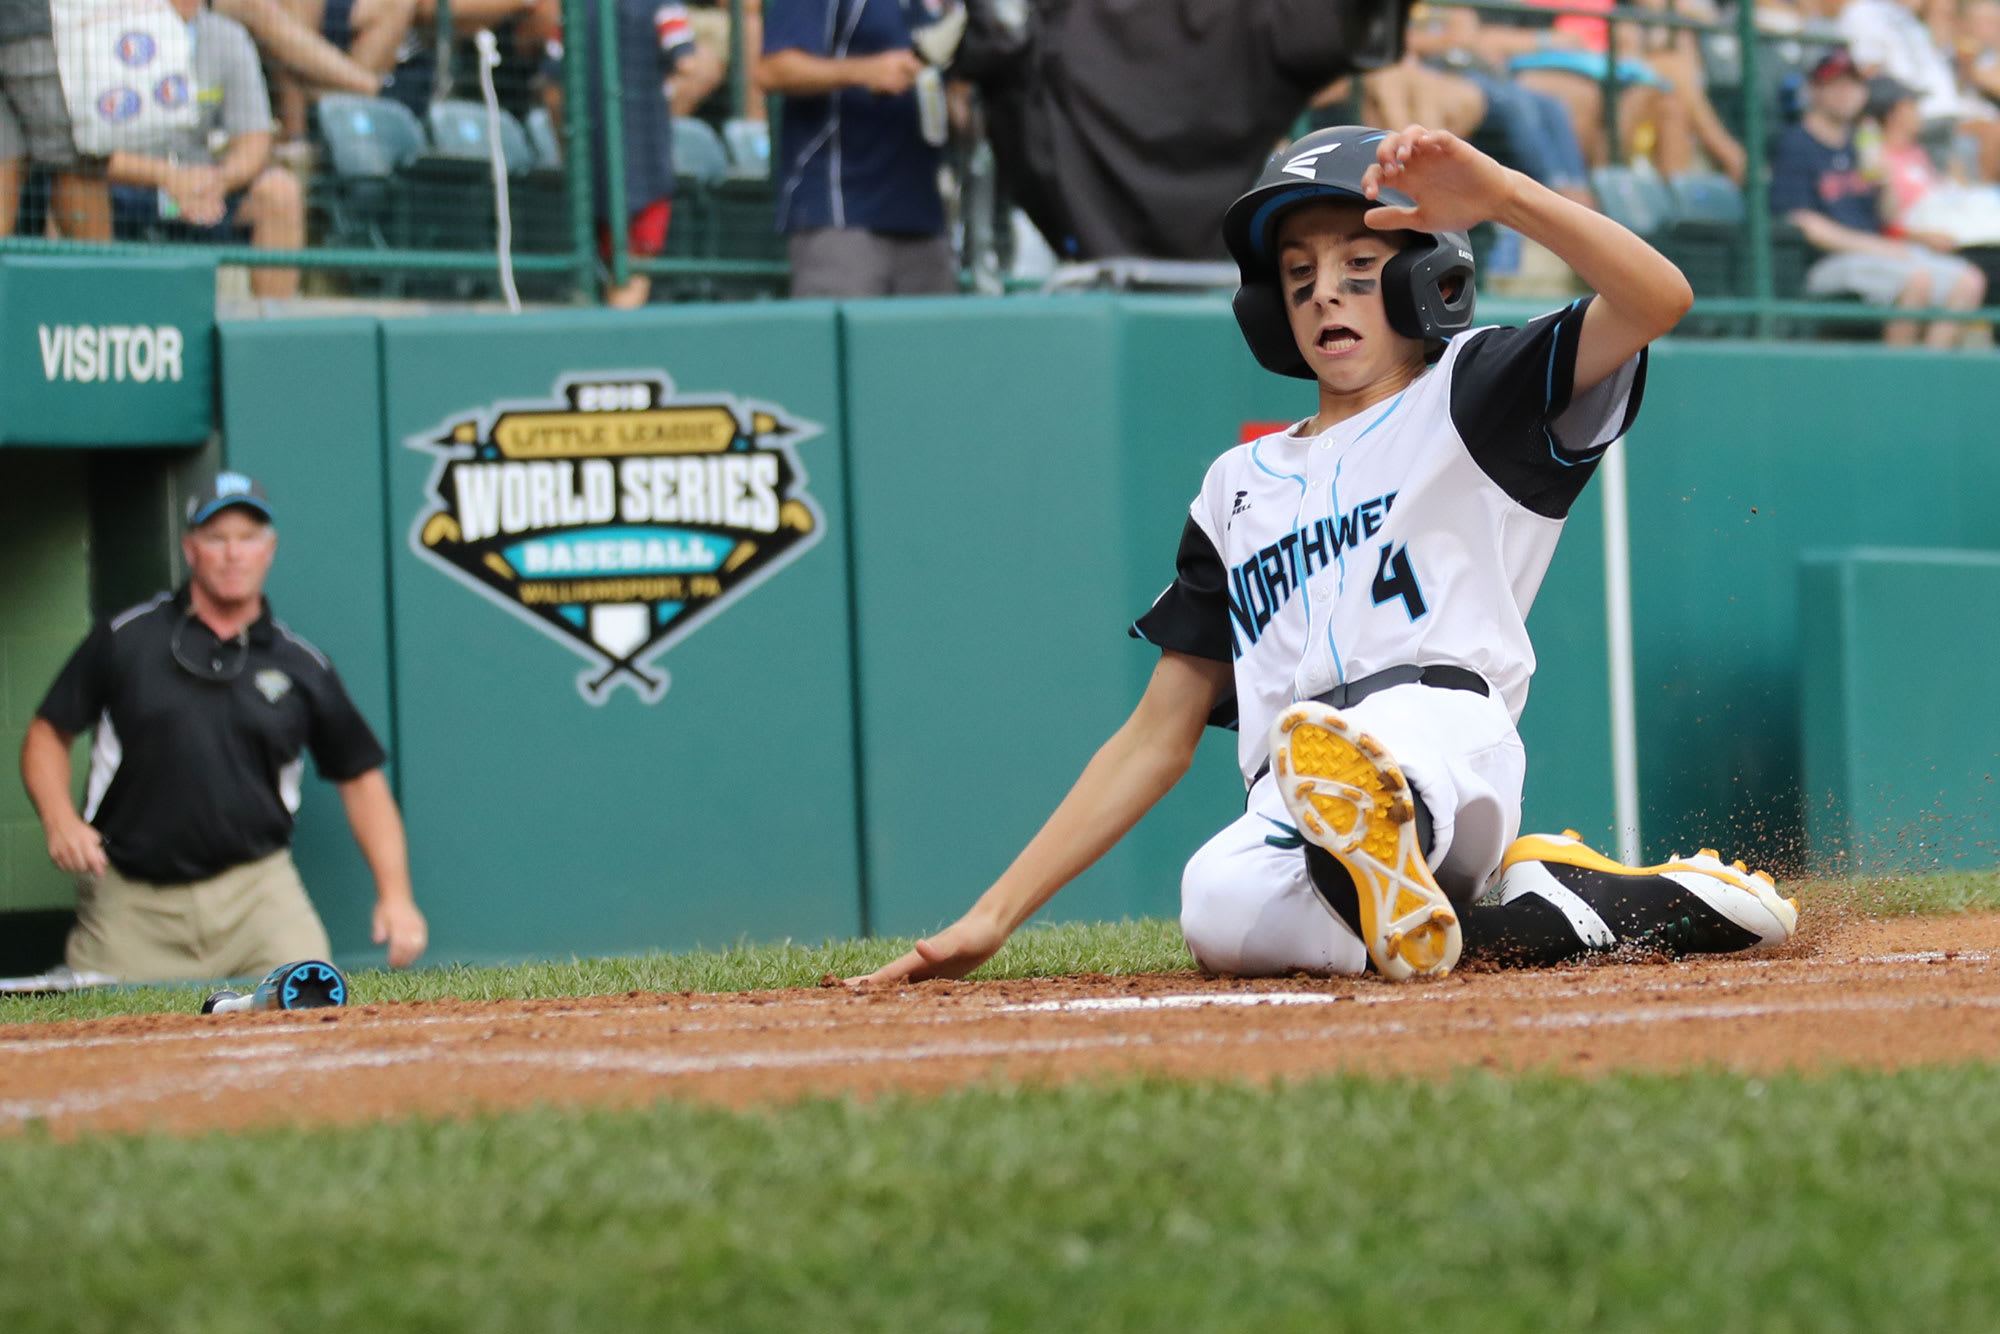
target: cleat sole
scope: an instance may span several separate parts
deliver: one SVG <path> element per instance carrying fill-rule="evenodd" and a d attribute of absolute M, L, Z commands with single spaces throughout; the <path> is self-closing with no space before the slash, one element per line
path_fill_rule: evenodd
<path fill-rule="evenodd" d="M 1458 961 L 1463 942 L 1456 914 L 1432 877 L 1415 835 L 1415 807 L 1407 781 L 1382 745 L 1325 705 L 1305 701 L 1282 711 L 1271 727 L 1273 770 L 1281 779 L 1279 791 L 1302 834 L 1341 862 L 1355 883 L 1364 943 L 1382 976 L 1391 980 L 1444 976 Z"/>

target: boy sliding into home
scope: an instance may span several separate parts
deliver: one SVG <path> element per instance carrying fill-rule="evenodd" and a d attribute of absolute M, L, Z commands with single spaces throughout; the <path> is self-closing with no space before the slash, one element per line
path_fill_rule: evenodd
<path fill-rule="evenodd" d="M 858 983 L 962 977 L 984 963 L 1043 903 L 1111 847 L 1186 772 L 1204 725 L 1237 726 L 1246 811 L 1196 852 L 1184 872 L 1181 928 L 1202 969 L 1245 976 L 1376 971 L 1389 979 L 1442 976 L 1465 956 L 1538 966 L 1617 946 L 1674 953 L 1733 951 L 1789 941 L 1798 915 L 1766 877 L 1704 853 L 1646 868 L 1620 866 L 1567 835 L 1517 838 L 1525 755 L 1516 728 L 1535 661 L 1524 623 L 1568 512 L 1605 450 L 1632 424 L 1644 389 L 1647 344 L 1673 328 L 1693 299 L 1680 271 L 1633 233 L 1441 132 L 1414 126 L 1396 133 L 1349 126 L 1316 132 L 1272 158 L 1258 184 L 1227 211 L 1223 232 L 1242 274 L 1234 311 L 1252 351 L 1268 370 L 1317 382 L 1315 415 L 1225 453 L 1210 469 L 1181 536 L 1175 580 L 1131 629 L 1162 657 L 1134 713 L 1099 751 L 1039 833 L 960 920 Z M 1472 328 L 1473 258 L 1465 230 L 1486 219 L 1511 227 L 1562 257 L 1597 293 L 1519 328 Z"/>

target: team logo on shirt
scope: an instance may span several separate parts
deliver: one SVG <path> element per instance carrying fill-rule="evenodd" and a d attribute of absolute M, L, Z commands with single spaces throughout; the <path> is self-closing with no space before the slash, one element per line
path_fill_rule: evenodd
<path fill-rule="evenodd" d="M 581 655 L 591 664 L 576 680 L 585 701 L 600 705 L 621 683 L 655 703 L 668 688 L 668 677 L 652 661 L 820 540 L 825 518 L 810 494 L 794 448 L 823 429 L 774 405 L 717 394 L 678 394 L 664 373 L 564 375 L 549 400 L 504 401 L 460 414 L 404 443 L 437 459 L 409 540 L 415 553 Z"/>
<path fill-rule="evenodd" d="M 255 674 L 254 681 L 255 686 L 268 702 L 275 705 L 292 687 L 292 680 L 285 672 L 275 669 L 264 669 Z"/>
<path fill-rule="evenodd" d="M 137 68 L 150 62 L 157 53 L 157 44 L 150 34 L 142 30 L 133 30 L 121 34 L 113 47 L 118 60 L 129 67 Z"/>
<path fill-rule="evenodd" d="M 128 87 L 113 87 L 100 94 L 96 104 L 98 115 L 109 122 L 122 122 L 138 114 L 143 104 L 139 93 Z"/>

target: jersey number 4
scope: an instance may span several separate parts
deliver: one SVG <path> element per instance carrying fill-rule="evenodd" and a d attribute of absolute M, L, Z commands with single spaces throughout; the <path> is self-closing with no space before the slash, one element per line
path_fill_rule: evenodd
<path fill-rule="evenodd" d="M 1400 598 L 1404 602 L 1408 618 L 1413 621 L 1423 616 L 1428 610 L 1408 557 L 1406 545 L 1384 544 L 1380 549 L 1378 568 L 1372 583 L 1373 602 L 1379 606 Z"/>

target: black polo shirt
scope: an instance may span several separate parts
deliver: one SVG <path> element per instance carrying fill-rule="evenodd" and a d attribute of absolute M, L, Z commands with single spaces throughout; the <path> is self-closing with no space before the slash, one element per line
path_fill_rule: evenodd
<path fill-rule="evenodd" d="M 322 776 L 339 783 L 381 766 L 386 755 L 323 654 L 272 617 L 269 606 L 243 636 L 222 642 L 191 612 L 185 587 L 100 622 L 62 669 L 37 714 L 66 735 L 96 729 L 84 815 L 101 833 L 110 862 L 127 878 L 157 884 L 176 884 L 210 877 L 289 845 L 307 746 Z"/>

